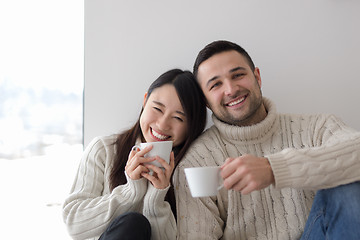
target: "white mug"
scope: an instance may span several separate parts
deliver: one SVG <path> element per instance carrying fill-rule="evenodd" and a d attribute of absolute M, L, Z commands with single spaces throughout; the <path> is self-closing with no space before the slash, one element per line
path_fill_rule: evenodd
<path fill-rule="evenodd" d="M 141 144 L 135 146 L 141 150 L 143 149 L 147 146 L 150 145 L 154 146 L 153 147 L 150 152 L 147 153 L 143 156 L 147 158 L 151 157 L 158 156 L 163 159 L 169 164 L 170 160 L 170 155 L 172 150 L 173 142 L 171 141 L 159 141 L 157 142 L 153 142 L 139 143 Z M 148 163 L 148 164 L 152 164 L 158 167 L 161 167 L 162 169 L 162 165 L 156 160 L 153 161 Z"/>
<path fill-rule="evenodd" d="M 223 181 L 220 175 L 220 166 L 213 166 L 209 167 L 202 167 L 186 168 L 184 169 L 186 177 L 190 190 L 192 197 L 202 197 L 213 196 L 217 195 L 218 190 L 220 190 L 223 186 Z"/>

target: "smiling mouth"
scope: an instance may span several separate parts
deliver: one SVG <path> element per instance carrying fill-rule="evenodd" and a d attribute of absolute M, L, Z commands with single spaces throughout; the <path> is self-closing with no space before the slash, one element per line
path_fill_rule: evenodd
<path fill-rule="evenodd" d="M 160 141 L 163 141 L 168 139 L 172 136 L 164 135 L 162 134 L 157 132 L 153 129 L 151 127 L 151 133 L 154 137 Z"/>
<path fill-rule="evenodd" d="M 241 103 L 245 100 L 247 96 L 243 96 L 243 97 L 235 99 L 235 100 L 226 104 L 226 106 L 231 107 Z"/>

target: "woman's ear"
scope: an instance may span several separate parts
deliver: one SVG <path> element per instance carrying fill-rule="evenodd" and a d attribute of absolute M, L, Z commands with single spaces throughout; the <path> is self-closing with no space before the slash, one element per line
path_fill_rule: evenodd
<path fill-rule="evenodd" d="M 148 93 L 147 92 L 144 94 L 143 107 L 144 109 L 145 105 Z"/>

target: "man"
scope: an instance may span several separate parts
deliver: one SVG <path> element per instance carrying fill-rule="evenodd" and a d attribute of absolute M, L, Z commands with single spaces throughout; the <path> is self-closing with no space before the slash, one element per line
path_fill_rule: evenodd
<path fill-rule="evenodd" d="M 206 46 L 199 54 L 194 65 L 194 73 L 205 95 L 208 107 L 212 110 L 214 125 L 198 138 L 174 172 L 174 181 L 176 192 L 179 239 L 330 239 L 360 239 L 360 162 L 360 133 L 346 126 L 337 117 L 330 115 L 301 115 L 277 113 L 273 102 L 262 96 L 260 72 L 244 49 L 233 43 L 226 41 L 216 41 Z M 221 166 L 221 175 L 224 181 L 224 186 L 215 197 L 192 198 L 184 175 L 184 167 Z"/>

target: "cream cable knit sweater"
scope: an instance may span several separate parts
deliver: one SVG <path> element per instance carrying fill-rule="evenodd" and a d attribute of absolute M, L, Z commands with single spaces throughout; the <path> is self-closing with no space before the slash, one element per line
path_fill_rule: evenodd
<path fill-rule="evenodd" d="M 360 133 L 348 128 L 338 119 L 331 115 L 310 115 L 278 114 L 273 103 L 265 98 L 265 105 L 269 115 L 262 122 L 253 126 L 245 127 L 239 127 L 228 125 L 213 117 L 214 125 L 203 134 L 193 145 L 175 171 L 174 176 L 174 181 L 176 192 L 178 223 L 178 239 L 230 239 L 259 239 L 299 239 L 303 231 L 314 198 L 315 190 L 332 187 L 360 180 Z M 236 157 L 245 154 L 268 157 L 275 176 L 275 184 L 262 190 L 253 192 L 248 195 L 242 195 L 232 190 L 228 191 L 223 188 L 216 197 L 200 198 L 192 198 L 187 185 L 183 169 L 187 167 L 210 166 L 221 166 L 227 157 Z"/>
<path fill-rule="evenodd" d="M 116 138 L 116 134 L 111 136 L 95 138 L 88 146 L 84 152 L 78 171 L 69 196 L 65 201 L 63 207 L 63 218 L 69 233 L 75 239 L 98 239 L 113 219 L 125 212 L 134 211 L 142 213 L 147 217 L 151 224 L 152 232 L 152 239 L 175 239 L 176 229 L 176 223 L 169 204 L 164 199 L 167 192 L 168 188 L 161 190 L 157 189 L 149 182 L 144 178 L 137 180 L 132 180 L 127 176 L 127 184 L 118 186 L 111 193 L 109 189 L 109 176 L 115 152 L 115 147 L 113 144 Z"/>

